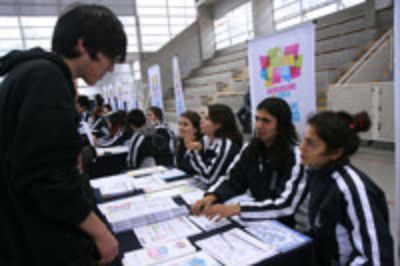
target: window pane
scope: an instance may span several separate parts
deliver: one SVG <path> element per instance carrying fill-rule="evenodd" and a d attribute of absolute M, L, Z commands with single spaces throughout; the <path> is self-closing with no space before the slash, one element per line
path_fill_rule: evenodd
<path fill-rule="evenodd" d="M 346 6 L 346 8 L 352 6 L 365 2 L 365 0 L 342 0 L 342 2 L 345 8 Z"/>
<path fill-rule="evenodd" d="M 20 39 L 21 37 L 19 28 L 0 28 L 0 39 Z"/>
<path fill-rule="evenodd" d="M 299 3 L 295 3 L 278 10 L 277 9 L 274 13 L 274 16 L 275 20 L 280 20 L 283 18 L 298 15 L 300 14 L 300 5 Z"/>
<path fill-rule="evenodd" d="M 166 16 L 158 17 L 140 17 L 140 24 L 143 25 L 155 25 L 153 24 L 160 25 L 164 25 L 168 24 L 168 20 Z"/>
<path fill-rule="evenodd" d="M 319 17 L 325 16 L 325 15 L 333 13 L 337 11 L 338 10 L 338 6 L 336 3 L 315 10 L 307 13 L 305 14 L 304 19 L 308 20 L 315 19 Z"/>
<path fill-rule="evenodd" d="M 18 20 L 18 18 L 14 17 L 6 17 L 0 16 L 0 25 L 3 27 L 8 26 L 6 27 L 11 26 L 17 26 L 19 25 Z"/>
<path fill-rule="evenodd" d="M 157 34 L 169 34 L 169 30 L 167 25 L 160 25 L 158 26 L 143 26 L 141 27 L 141 31 L 142 35 Z"/>
<path fill-rule="evenodd" d="M 5 50 L 10 51 L 16 49 L 23 49 L 21 40 L 1 40 L 0 45 L 0 50 Z"/>
<path fill-rule="evenodd" d="M 24 16 L 26 17 L 21 17 L 21 20 L 22 26 L 48 26 L 53 27 L 55 26 L 57 17 L 53 16 L 49 17 L 45 17 L 29 16 Z"/>
<path fill-rule="evenodd" d="M 25 28 L 23 29 L 24 33 L 24 36 L 28 39 L 36 39 L 45 38 L 50 39 L 52 36 L 53 32 L 53 28 Z"/>
<path fill-rule="evenodd" d="M 158 16 L 161 15 L 165 16 L 167 15 L 166 8 L 139 8 L 138 11 L 139 16 L 148 15 Z"/>
<path fill-rule="evenodd" d="M 219 49 L 241 42 L 248 40 L 253 34 L 252 16 L 251 3 L 249 2 L 229 12 L 225 16 L 215 21 L 214 20 L 215 38 L 217 49 Z"/>
<path fill-rule="evenodd" d="M 122 24 L 127 25 L 134 25 L 135 23 L 135 17 L 133 16 L 122 16 L 118 17 Z"/>
<path fill-rule="evenodd" d="M 136 3 L 138 7 L 147 6 L 154 6 L 158 7 L 159 6 L 164 6 L 165 8 L 166 4 L 166 0 L 136 0 Z"/>
<path fill-rule="evenodd" d="M 295 25 L 300 23 L 301 22 L 301 18 L 299 17 L 298 17 L 291 19 L 287 20 L 277 23 L 276 28 L 279 30 Z"/>

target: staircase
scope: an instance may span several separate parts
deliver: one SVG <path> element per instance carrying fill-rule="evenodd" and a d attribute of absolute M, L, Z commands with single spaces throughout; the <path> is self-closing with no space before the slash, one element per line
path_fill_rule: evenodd
<path fill-rule="evenodd" d="M 337 81 L 362 55 L 380 34 L 376 26 L 374 14 L 371 14 L 371 7 L 367 4 L 363 4 L 323 17 L 316 21 L 316 69 L 317 109 L 322 110 L 327 108 L 327 90 L 329 86 Z M 214 58 L 208 61 L 201 67 L 192 73 L 183 83 L 186 105 L 186 109 L 202 112 L 208 104 L 217 103 L 224 103 L 230 106 L 236 112 L 241 106 L 243 102 L 243 97 L 247 91 L 249 86 L 247 62 L 247 44 L 243 43 L 217 52 Z M 170 122 L 176 122 L 175 106 L 174 99 L 167 99 L 166 104 L 167 117 Z"/>
<path fill-rule="evenodd" d="M 205 62 L 203 66 L 193 72 L 188 79 L 183 80 L 183 84 L 186 108 L 187 110 L 191 110 L 202 113 L 206 110 L 207 105 L 217 103 L 222 103 L 226 104 L 232 108 L 234 112 L 237 112 L 243 104 L 243 98 L 248 89 L 249 84 L 247 72 L 247 45 L 243 43 L 217 52 L 213 58 Z M 165 115 L 169 123 L 176 123 L 175 98 L 164 100 L 166 110 Z"/>

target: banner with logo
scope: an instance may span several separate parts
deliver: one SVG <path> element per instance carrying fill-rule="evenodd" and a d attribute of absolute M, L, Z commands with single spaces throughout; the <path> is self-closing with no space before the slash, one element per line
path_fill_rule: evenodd
<path fill-rule="evenodd" d="M 396 168 L 396 200 L 397 226 L 397 236 L 400 236 L 400 112 L 400 61 L 400 5 L 399 0 L 395 0 L 394 3 L 394 61 L 395 65 L 394 72 L 394 81 L 395 101 L 394 105 L 395 115 L 394 113 L 395 121 L 395 130 L 396 152 L 395 162 Z M 399 245 L 395 251 L 396 256 L 400 259 L 400 240 L 396 243 Z"/>
<path fill-rule="evenodd" d="M 148 68 L 148 84 L 150 92 L 151 106 L 156 106 L 162 109 L 163 109 L 162 88 L 160 71 L 160 67 L 158 64 L 152 66 Z"/>
<path fill-rule="evenodd" d="M 185 101 L 183 91 L 182 81 L 181 78 L 179 65 L 178 58 L 177 56 L 174 56 L 172 60 L 173 76 L 174 86 L 175 98 L 175 102 L 177 119 L 179 120 L 180 115 L 184 112 L 185 112 Z"/>
<path fill-rule="evenodd" d="M 257 105 L 264 99 L 268 97 L 280 97 L 287 101 L 291 108 L 293 117 L 293 121 L 300 135 L 303 135 L 304 129 L 308 115 L 316 111 L 315 67 L 315 25 L 310 22 L 288 30 L 269 36 L 257 38 L 249 42 L 248 52 L 251 104 L 253 119 Z"/>

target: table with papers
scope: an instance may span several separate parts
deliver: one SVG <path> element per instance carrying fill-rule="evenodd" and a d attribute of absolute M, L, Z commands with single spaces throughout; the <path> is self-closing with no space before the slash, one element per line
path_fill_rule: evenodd
<path fill-rule="evenodd" d="M 114 191 L 119 195 L 123 195 L 124 189 L 133 191 L 137 188 L 140 192 L 133 196 L 123 196 L 116 200 L 108 197 L 98 204 L 99 209 L 109 222 L 120 244 L 120 256 L 111 264 L 128 266 L 135 265 L 236 265 L 312 265 L 312 240 L 276 221 L 267 221 L 248 223 L 239 223 L 234 219 L 225 219 L 218 222 L 211 221 L 204 217 L 191 216 L 189 206 L 197 199 L 203 198 L 202 191 L 194 186 L 191 178 L 180 180 L 169 181 L 169 176 L 176 176 L 178 172 L 174 169 L 156 169 L 155 173 L 150 171 L 147 175 L 129 176 L 120 175 L 106 177 L 91 184 L 95 189 L 100 187 L 106 196 Z"/>

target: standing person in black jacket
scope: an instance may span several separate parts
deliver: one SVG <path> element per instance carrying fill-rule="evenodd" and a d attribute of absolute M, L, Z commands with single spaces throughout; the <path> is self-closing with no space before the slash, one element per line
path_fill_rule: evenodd
<path fill-rule="evenodd" d="M 189 153 L 191 148 L 195 145 L 199 145 L 202 136 L 200 128 L 200 124 L 201 118 L 199 114 L 193 111 L 187 111 L 182 113 L 179 120 L 178 131 L 179 129 L 179 137 L 177 141 L 176 156 L 176 166 L 180 169 L 191 175 L 196 174 L 192 167 L 188 167 L 189 165 Z"/>
<path fill-rule="evenodd" d="M 364 173 L 350 163 L 349 157 L 357 151 L 360 141 L 357 132 L 369 130 L 370 124 L 369 116 L 365 112 L 352 116 L 345 112 L 338 112 L 326 111 L 315 115 L 308 120 L 308 126 L 306 127 L 304 139 L 300 147 L 302 161 L 308 168 L 310 174 L 309 179 L 310 196 L 309 207 L 309 217 L 311 225 L 311 234 L 314 238 L 316 251 L 317 265 L 357 265 L 390 266 L 394 265 L 393 241 L 390 234 L 387 203 L 384 192 Z"/>
<path fill-rule="evenodd" d="M 292 120 L 291 110 L 287 103 L 279 98 L 267 98 L 257 106 L 256 119 L 256 135 L 248 145 L 244 147 L 238 156 L 234 159 L 227 172 L 227 176 L 221 176 L 217 182 L 209 188 L 204 199 L 198 201 L 192 207 L 193 213 L 197 215 L 202 213 L 211 218 L 215 216 L 222 218 L 234 216 L 239 214 L 242 219 L 247 220 L 274 219 L 280 218 L 290 226 L 294 225 L 293 217 L 306 192 L 306 179 L 303 168 L 300 164 L 300 152 L 296 145 L 297 141 L 297 136 Z M 216 203 L 222 203 L 249 190 L 255 201 L 243 201 L 238 204 L 229 205 Z"/>
<path fill-rule="evenodd" d="M 188 158 L 184 167 L 189 171 L 195 173 L 200 181 L 209 186 L 215 183 L 219 176 L 226 174 L 228 167 L 234 158 L 240 151 L 242 143 L 242 137 L 237 127 L 234 115 L 230 107 L 222 104 L 208 105 L 208 112 L 201 122 L 200 128 L 203 136 L 200 142 L 194 141 L 186 143 L 187 153 Z"/>
<path fill-rule="evenodd" d="M 81 147 L 81 141 L 78 131 L 79 116 L 75 107 L 74 98 L 76 93 L 72 80 L 81 76 L 89 85 L 94 85 L 106 72 L 111 71 L 116 60 L 124 60 L 126 51 L 126 37 L 121 22 L 109 9 L 98 5 L 75 5 L 62 14 L 56 24 L 52 40 L 52 54 L 39 48 L 26 51 L 13 51 L 0 59 L 0 75 L 6 75 L 0 86 L 0 265 L 96 265 L 95 253 L 102 264 L 112 261 L 118 252 L 118 243 L 102 221 L 96 216 L 87 180 L 78 172 L 78 157 Z"/>

